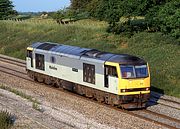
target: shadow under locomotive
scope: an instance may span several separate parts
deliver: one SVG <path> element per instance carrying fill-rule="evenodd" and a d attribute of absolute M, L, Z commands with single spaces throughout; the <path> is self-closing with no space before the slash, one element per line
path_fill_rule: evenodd
<path fill-rule="evenodd" d="M 148 107 L 153 106 L 158 104 L 158 101 L 161 97 L 162 96 L 164 95 L 164 90 L 158 88 L 154 86 L 151 86 L 151 90 L 149 102 L 148 100 L 146 107 Z M 154 93 L 155 92 L 157 93 Z"/>

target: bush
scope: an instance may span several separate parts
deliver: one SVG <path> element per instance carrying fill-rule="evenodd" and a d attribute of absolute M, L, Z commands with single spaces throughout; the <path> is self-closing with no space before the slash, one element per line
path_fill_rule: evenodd
<path fill-rule="evenodd" d="M 115 34 L 117 34 L 124 33 L 128 35 L 132 35 L 136 32 L 141 32 L 147 29 L 147 22 L 143 19 L 128 19 L 127 21 L 123 22 L 121 22 L 110 24 L 108 28 L 107 27 L 107 32 L 111 32 Z"/>
<path fill-rule="evenodd" d="M 17 19 L 20 20 L 26 20 L 31 18 L 31 15 L 20 15 L 10 18 L 15 20 Z"/>
<path fill-rule="evenodd" d="M 15 121 L 15 117 L 10 114 L 9 112 L 5 111 L 1 111 L 0 114 L 0 125 L 1 129 L 8 129 L 12 126 Z"/>

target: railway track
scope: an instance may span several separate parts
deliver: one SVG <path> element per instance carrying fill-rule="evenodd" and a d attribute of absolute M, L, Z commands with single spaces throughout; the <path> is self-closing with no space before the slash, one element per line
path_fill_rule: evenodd
<path fill-rule="evenodd" d="M 176 119 L 166 115 L 151 111 L 147 109 L 139 110 L 135 111 L 131 111 L 123 110 L 119 108 L 110 106 L 110 105 L 105 104 L 101 103 L 98 103 L 98 102 L 91 99 L 88 100 L 102 105 L 112 109 L 117 110 L 124 113 L 140 118 L 145 120 L 148 121 L 161 125 L 165 127 L 175 129 L 180 128 L 180 120 L 178 119 Z M 25 80 L 28 81 L 32 82 L 32 79 L 28 78 L 28 77 L 25 72 L 20 71 L 16 70 L 13 69 L 8 67 L 2 66 L 0 64 L 0 72 L 2 72 L 12 76 L 16 76 L 17 77 Z M 2 59 L 0 55 L 0 61 L 7 63 L 8 63 L 21 67 L 25 67 L 25 62 L 21 61 L 17 61 L 14 59 L 3 57 Z M 68 92 L 68 94 L 71 94 L 77 97 L 79 97 L 83 99 L 88 99 L 84 97 L 62 89 L 57 89 L 60 90 L 63 92 Z M 180 105 L 180 103 L 172 100 L 173 101 L 166 99 L 161 99 L 168 102 L 173 102 Z M 56 89 L 58 88 L 50 87 L 47 85 L 43 84 L 44 86 L 58 90 Z M 157 119 L 152 119 L 152 117 L 146 117 L 148 116 L 153 116 Z M 160 120 L 164 119 L 163 120 L 163 121 Z M 34 82 L 37 83 L 39 82 Z M 167 122 L 164 122 L 165 121 Z"/>
<path fill-rule="evenodd" d="M 157 97 L 157 93 L 156 93 L 152 91 L 151 93 L 151 97 L 149 101 L 150 104 L 148 105 L 154 105 L 158 104 L 166 106 L 172 108 L 179 110 L 180 110 L 180 102 L 178 101 L 172 100 L 174 99 L 159 97 L 164 95 L 158 95 Z"/>
<path fill-rule="evenodd" d="M 169 101 L 169 100 L 166 102 L 166 99 L 165 102 L 161 103 L 163 102 L 152 101 L 154 100 L 149 100 L 149 104 L 150 102 L 149 107 L 151 105 L 155 105 L 159 104 L 167 107 L 173 108 L 179 110 L 180 110 L 180 105 L 179 107 L 180 104 L 179 104 L 175 101 L 176 106 L 172 106 L 171 104 L 167 104 L 168 101 L 169 102 L 173 103 L 171 102 L 173 101 Z M 164 100 L 163 98 L 160 100 Z"/>
<path fill-rule="evenodd" d="M 21 67 L 25 67 L 26 66 L 26 62 L 22 60 L 13 58 L 11 57 L 5 56 L 0 54 L 0 61 L 7 63 L 8 63 Z"/>

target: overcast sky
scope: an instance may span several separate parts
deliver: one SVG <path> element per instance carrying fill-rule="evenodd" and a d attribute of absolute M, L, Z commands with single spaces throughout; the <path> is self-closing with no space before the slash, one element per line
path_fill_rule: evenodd
<path fill-rule="evenodd" d="M 35 12 L 50 11 L 56 11 L 60 9 L 64 9 L 62 8 L 66 7 L 70 5 L 70 0 L 10 0 L 12 1 L 14 6 L 15 6 L 15 10 L 19 11 L 20 12 Z"/>

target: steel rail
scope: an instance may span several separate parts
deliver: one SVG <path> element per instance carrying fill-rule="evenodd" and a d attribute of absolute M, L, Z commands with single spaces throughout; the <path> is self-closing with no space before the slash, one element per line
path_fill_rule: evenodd
<path fill-rule="evenodd" d="M 6 67 L 0 65 L 0 67 L 8 70 L 22 74 L 26 75 L 27 77 L 27 73 L 23 72 L 13 69 Z"/>
<path fill-rule="evenodd" d="M 9 59 L 1 59 L 1 58 L 0 56 L 0 61 L 3 62 L 8 63 L 22 67 L 25 67 L 26 65 L 24 63 L 20 62 L 13 63 L 16 62 Z"/>

